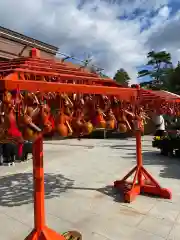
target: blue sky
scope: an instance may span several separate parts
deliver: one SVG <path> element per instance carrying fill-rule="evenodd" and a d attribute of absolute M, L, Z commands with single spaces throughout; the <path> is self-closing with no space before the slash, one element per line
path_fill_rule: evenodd
<path fill-rule="evenodd" d="M 0 0 L 0 22 L 2 26 L 7 27 L 43 41 L 50 43 L 59 47 L 60 51 L 72 54 L 82 59 L 88 55 L 92 55 L 92 62 L 97 65 L 105 69 L 106 74 L 113 76 L 117 69 L 123 68 L 129 73 L 132 82 L 137 82 L 137 70 L 143 68 L 147 61 L 146 56 L 149 51 L 153 50 L 157 51 L 164 50 L 169 51 L 172 55 L 174 65 L 180 58 L 180 0 L 83 0 L 25 0 Z"/>

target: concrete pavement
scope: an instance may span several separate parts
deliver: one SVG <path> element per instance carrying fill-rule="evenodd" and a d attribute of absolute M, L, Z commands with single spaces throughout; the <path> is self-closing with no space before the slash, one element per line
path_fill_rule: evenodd
<path fill-rule="evenodd" d="M 180 160 L 166 158 L 159 156 L 151 146 L 151 137 L 143 137 L 143 153 L 145 166 L 161 184 L 162 186 L 171 188 L 173 193 L 172 201 L 142 196 L 138 196 L 136 200 L 130 204 L 121 203 L 119 197 L 110 186 L 115 179 L 120 179 L 135 165 L 135 139 L 121 140 L 97 140 L 85 139 L 80 141 L 76 140 L 53 141 L 45 142 L 44 147 L 46 199 L 47 225 L 58 232 L 63 232 L 69 230 L 77 230 L 81 232 L 85 240 L 137 240 L 142 239 L 151 240 L 175 240 L 180 238 Z M 33 227 L 32 170 L 31 160 L 27 163 L 19 163 L 14 167 L 0 167 L 0 239 L 5 240 L 17 240 L 24 239 Z"/>

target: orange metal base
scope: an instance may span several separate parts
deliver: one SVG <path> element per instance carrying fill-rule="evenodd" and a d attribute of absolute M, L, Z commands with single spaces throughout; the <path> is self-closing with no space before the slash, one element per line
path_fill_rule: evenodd
<path fill-rule="evenodd" d="M 35 229 L 24 239 L 26 240 L 65 240 L 65 237 L 48 228 L 49 227 L 44 227 L 41 232 L 39 232 Z"/>
<path fill-rule="evenodd" d="M 165 188 L 161 188 L 161 187 L 156 181 L 147 171 L 143 166 L 141 167 L 135 166 L 122 180 L 118 180 L 114 182 L 114 187 L 122 192 L 124 196 L 124 201 L 128 203 L 132 202 L 138 194 L 146 194 L 158 196 L 158 197 L 167 199 L 171 199 L 172 197 L 171 191 Z M 128 182 L 127 180 L 130 176 L 134 174 L 135 173 L 134 177 L 133 182 Z"/>

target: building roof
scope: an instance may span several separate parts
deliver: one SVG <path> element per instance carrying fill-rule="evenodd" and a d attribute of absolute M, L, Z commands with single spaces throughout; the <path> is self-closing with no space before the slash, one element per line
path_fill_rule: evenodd
<path fill-rule="evenodd" d="M 29 44 L 30 47 L 35 47 L 46 52 L 47 52 L 51 53 L 56 54 L 58 50 L 58 47 L 51 45 L 35 39 L 24 35 L 20 33 L 14 31 L 0 26 L 0 37 L 2 37 L 8 39 L 12 41 L 18 42 L 25 45 L 28 44 Z"/>

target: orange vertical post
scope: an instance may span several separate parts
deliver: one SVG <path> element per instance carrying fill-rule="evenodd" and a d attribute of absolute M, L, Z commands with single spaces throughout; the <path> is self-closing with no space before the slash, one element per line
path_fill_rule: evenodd
<path fill-rule="evenodd" d="M 34 219 L 35 227 L 39 233 L 44 228 L 45 224 L 45 215 L 44 198 L 45 194 L 44 189 L 44 176 L 43 157 L 43 148 L 42 150 L 43 144 L 41 136 L 36 143 L 33 148 L 33 166 L 34 184 Z"/>
<path fill-rule="evenodd" d="M 142 168 L 143 164 L 142 153 L 142 147 L 141 136 L 141 132 L 139 128 L 139 127 L 138 125 L 138 129 L 136 129 L 136 154 L 137 166 L 140 168 Z M 140 184 L 141 186 L 142 184 L 142 172 L 140 171 L 138 171 L 138 181 Z M 140 121 L 137 120 L 137 123 L 139 126 L 140 122 Z"/>
<path fill-rule="evenodd" d="M 37 48 L 32 48 L 30 51 L 30 56 L 33 58 L 40 58 L 40 50 L 36 49 Z"/>
<path fill-rule="evenodd" d="M 121 180 L 116 180 L 114 183 L 114 187 L 118 189 L 123 193 L 124 197 L 124 201 L 129 203 L 133 201 L 137 195 L 142 194 L 140 193 L 155 195 L 160 197 L 163 198 L 171 199 L 172 196 L 171 191 L 165 188 L 162 188 L 159 184 L 144 167 L 143 165 L 142 152 L 141 131 L 141 121 L 140 116 L 136 116 L 135 123 L 136 146 L 136 159 L 137 163 L 135 167 Z M 133 175 L 134 173 L 133 181 L 127 181 L 128 178 Z M 140 96 L 138 96 L 139 98 L 136 103 L 137 107 L 136 111 L 139 107 L 139 104 L 138 100 L 140 100 Z M 140 94 L 139 87 L 137 88 L 138 94 L 139 95 Z"/>
<path fill-rule="evenodd" d="M 61 235 L 52 230 L 45 225 L 45 210 L 44 203 L 45 199 L 44 188 L 44 178 L 43 157 L 43 140 L 42 135 L 39 135 L 33 146 L 33 170 L 34 190 L 34 228 L 32 232 L 24 239 L 27 240 L 65 240 L 65 238 Z"/>

